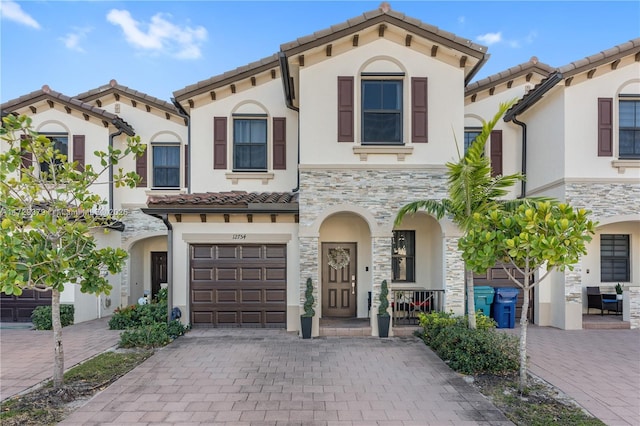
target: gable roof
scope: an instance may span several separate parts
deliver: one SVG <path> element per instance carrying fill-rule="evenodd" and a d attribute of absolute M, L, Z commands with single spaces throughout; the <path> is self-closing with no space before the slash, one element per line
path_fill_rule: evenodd
<path fill-rule="evenodd" d="M 213 192 L 186 194 L 149 196 L 147 202 L 148 208 L 143 210 L 147 214 L 160 213 L 219 212 L 239 212 L 243 213 L 254 212 L 298 212 L 298 194 L 286 192 L 259 192 L 231 191 L 229 192 Z"/>
<path fill-rule="evenodd" d="M 179 111 L 173 104 L 130 88 L 119 84 L 114 78 L 107 84 L 77 95 L 76 98 L 84 102 L 88 102 L 100 99 L 108 95 L 123 95 L 137 101 L 157 108 L 173 114 L 179 115 Z"/>
<path fill-rule="evenodd" d="M 609 49 L 568 64 L 557 69 L 525 95 L 513 106 L 507 111 L 504 117 L 505 122 L 511 121 L 518 115 L 526 111 L 545 95 L 551 89 L 561 81 L 565 80 L 567 86 L 569 86 L 574 76 L 584 72 L 591 73 L 590 79 L 595 72 L 597 67 L 610 64 L 612 71 L 616 69 L 621 59 L 633 55 L 636 62 L 640 61 L 640 38 L 636 38 L 629 41 L 613 47 Z"/>
<path fill-rule="evenodd" d="M 465 89 L 465 96 L 469 96 L 479 92 L 513 80 L 522 76 L 526 76 L 528 81 L 534 73 L 547 78 L 554 70 L 554 68 L 544 63 L 538 61 L 538 58 L 534 56 L 528 61 L 482 79 L 469 84 Z"/>
<path fill-rule="evenodd" d="M 6 102 L 0 106 L 3 115 L 16 112 L 22 108 L 31 107 L 33 113 L 35 113 L 33 105 L 42 101 L 46 101 L 51 109 L 57 103 L 63 104 L 69 113 L 73 109 L 82 113 L 86 119 L 91 116 L 100 120 L 106 128 L 109 123 L 124 131 L 131 137 L 135 134 L 133 128 L 125 121 L 118 116 L 107 111 L 50 89 L 49 85 L 44 85 L 41 89 Z"/>

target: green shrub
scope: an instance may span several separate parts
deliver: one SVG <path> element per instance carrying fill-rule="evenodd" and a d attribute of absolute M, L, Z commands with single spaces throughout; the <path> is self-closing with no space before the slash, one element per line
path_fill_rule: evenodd
<path fill-rule="evenodd" d="M 146 325 L 138 328 L 122 331 L 120 338 L 120 347 L 127 348 L 131 348 L 135 347 L 140 348 L 152 348 L 164 346 L 172 341 L 168 333 L 168 327 L 167 323 L 155 323 L 157 324 Z"/>
<path fill-rule="evenodd" d="M 467 317 L 455 316 L 451 313 L 420 314 L 420 325 L 423 330 L 421 336 L 425 342 L 429 346 L 454 370 L 466 374 L 478 374 L 482 373 L 503 374 L 517 371 L 519 367 L 518 342 L 517 337 L 497 332 L 495 328 L 496 322 L 482 314 L 477 314 L 477 329 L 473 330 L 468 328 Z"/>
<path fill-rule="evenodd" d="M 52 307 L 50 306 L 39 306 L 34 309 L 31 316 L 32 322 L 36 330 L 52 330 Z M 62 304 L 60 307 L 60 315 L 62 327 L 65 327 L 74 323 L 74 305 Z"/>
<path fill-rule="evenodd" d="M 142 305 L 132 305 L 122 308 L 117 308 L 109 321 L 109 328 L 112 330 L 125 330 L 167 321 L 167 304 L 166 303 L 154 303 Z"/>

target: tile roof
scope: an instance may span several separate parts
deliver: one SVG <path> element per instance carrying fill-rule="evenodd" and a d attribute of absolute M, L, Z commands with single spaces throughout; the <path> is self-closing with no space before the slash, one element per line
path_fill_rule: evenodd
<path fill-rule="evenodd" d="M 186 209 L 191 208 L 203 207 L 210 208 L 221 208 L 248 209 L 259 206 L 266 207 L 270 206 L 274 207 L 279 205 L 281 207 L 292 206 L 297 210 L 298 197 L 298 193 L 280 192 L 259 192 L 231 191 L 229 192 L 213 192 L 186 194 L 149 196 L 147 202 L 150 209 L 161 209 L 164 207 L 182 207 Z"/>
<path fill-rule="evenodd" d="M 474 43 L 468 39 L 459 37 L 454 34 L 401 13 L 391 10 L 389 6 L 383 3 L 378 9 L 367 12 L 341 23 L 281 45 L 280 50 L 288 54 L 293 54 L 320 44 L 326 43 L 380 22 L 386 22 L 405 29 L 419 36 L 431 39 L 454 49 L 460 50 L 475 57 L 480 58 L 487 52 L 487 47 Z"/>
<path fill-rule="evenodd" d="M 196 83 L 179 90 L 173 92 L 174 96 L 177 101 L 181 101 L 193 96 L 195 96 L 244 78 L 247 78 L 260 72 L 279 66 L 278 54 L 274 54 L 269 56 L 227 72 Z"/>
<path fill-rule="evenodd" d="M 76 98 L 86 102 L 100 98 L 110 93 L 118 92 L 137 100 L 175 114 L 179 114 L 178 109 L 173 104 L 146 94 L 142 92 L 131 89 L 129 87 L 118 84 L 116 80 L 112 79 L 108 84 L 99 87 L 77 95 Z"/>
<path fill-rule="evenodd" d="M 465 95 L 467 96 L 495 86 L 513 79 L 533 72 L 546 77 L 555 70 L 554 68 L 544 63 L 538 61 L 537 57 L 532 57 L 529 61 L 515 66 L 472 83 L 467 86 L 465 90 Z"/>
<path fill-rule="evenodd" d="M 115 120 L 126 124 L 126 122 L 114 114 L 102 109 L 50 89 L 46 84 L 40 89 L 15 99 L 6 102 L 0 106 L 3 114 L 9 113 L 34 104 L 42 100 L 49 100 L 54 102 L 58 102 L 72 108 L 76 109 L 105 121 L 115 124 Z"/>

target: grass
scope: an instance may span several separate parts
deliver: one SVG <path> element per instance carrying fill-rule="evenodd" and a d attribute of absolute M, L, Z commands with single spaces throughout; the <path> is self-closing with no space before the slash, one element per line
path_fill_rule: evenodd
<path fill-rule="evenodd" d="M 587 413 L 571 400 L 546 383 L 530 377 L 530 383 L 524 393 L 520 394 L 518 387 L 518 379 L 517 375 L 503 377 L 488 375 L 474 376 L 473 386 L 489 399 L 502 412 L 516 425 L 529 426 L 543 426 L 559 424 L 565 426 L 605 426 L 603 422 Z"/>
<path fill-rule="evenodd" d="M 105 352 L 65 372 L 63 389 L 54 389 L 50 381 L 41 387 L 23 395 L 16 396 L 0 403 L 0 422 L 3 426 L 24 425 L 53 425 L 63 420 L 66 415 L 73 410 L 72 402 L 83 401 L 106 387 L 151 356 L 153 352 L 145 350 Z"/>

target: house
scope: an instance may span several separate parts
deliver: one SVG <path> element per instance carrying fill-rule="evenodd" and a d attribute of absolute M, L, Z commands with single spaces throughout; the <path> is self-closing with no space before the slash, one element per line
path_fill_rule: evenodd
<path fill-rule="evenodd" d="M 69 161 L 78 161 L 82 164 L 93 164 L 94 169 L 99 169 L 99 159 L 91 154 L 97 150 L 106 151 L 108 144 L 123 148 L 126 137 L 136 135 L 149 144 L 145 157 L 125 159 L 120 166 L 128 170 L 136 170 L 143 178 L 136 189 L 118 188 L 106 184 L 110 179 L 105 175 L 93 189 L 109 202 L 104 208 L 114 211 L 125 212 L 124 229 L 96 237 L 100 244 L 123 248 L 129 252 L 127 263 L 121 275 L 107 277 L 113 288 L 109 296 L 102 295 L 97 297 L 80 292 L 79 286 L 67 286 L 61 297 L 61 302 L 75 305 L 75 322 L 80 322 L 112 314 L 115 308 L 134 303 L 146 293 L 150 296 L 156 295 L 161 283 L 167 283 L 167 228 L 162 222 L 141 212 L 150 191 L 186 191 L 187 181 L 186 146 L 188 139 L 187 125 L 184 116 L 174 105 L 130 89 L 114 81 L 91 91 L 72 97 L 56 92 L 48 86 L 1 105 L 2 114 L 26 114 L 32 118 L 34 130 L 55 140 Z M 27 291 L 20 297 L 2 295 L 2 321 L 29 321 L 33 307 L 50 304 L 50 293 Z"/>
<path fill-rule="evenodd" d="M 625 312 L 634 327 L 640 327 L 640 265 L 630 255 L 638 251 L 639 205 L 638 157 L 618 152 L 617 102 L 634 102 L 628 95 L 639 94 L 639 39 L 558 70 L 535 59 L 473 83 L 472 79 L 489 58 L 486 47 L 393 11 L 384 2 L 381 8 L 280 46 L 276 54 L 175 91 L 172 105 L 119 85 L 115 82 L 72 98 L 84 108 L 123 118 L 149 146 L 147 157 L 124 165 L 144 176 L 141 188 L 113 191 L 113 207 L 128 209 L 119 244 L 132 254 L 120 280 L 118 305 L 123 306 L 167 282 L 170 304 L 183 311 L 182 320 L 195 326 L 278 327 L 297 332 L 307 278 L 314 282 L 317 305 L 313 333 L 318 335 L 320 317 L 370 318 L 373 335 L 377 335 L 376 308 L 382 280 L 387 280 L 394 295 L 401 291 L 426 291 L 437 309 L 465 313 L 464 266 L 456 245 L 461 232 L 446 218 L 439 220 L 423 212 L 406 217 L 399 226 L 393 226 L 398 209 L 408 202 L 425 198 L 438 199 L 447 196 L 445 163 L 456 160 L 483 122 L 494 115 L 500 102 L 519 99 L 491 136 L 487 149 L 495 175 L 525 171 L 529 180 L 510 195 L 551 195 L 594 210 L 601 227 L 587 255 L 574 271 L 555 275 L 536 290 L 531 318 L 535 323 L 569 329 L 581 327 L 583 287 L 608 283 L 602 278 L 600 235 L 628 235 Z M 49 110 L 59 124 L 84 120 L 54 101 L 38 105 L 27 99 L 2 104 L 2 111 L 38 116 Z M 609 133 L 597 128 L 598 98 L 612 98 Z M 610 157 L 594 155 L 583 146 L 598 146 L 598 133 L 609 137 Z M 496 268 L 482 277 L 487 285 L 507 285 Z M 102 130 L 100 119 L 91 128 L 104 144 L 117 129 Z M 638 122 L 624 123 L 623 137 L 638 131 Z M 605 246 L 618 248 L 618 237 L 605 237 Z M 622 259 L 604 260 L 615 271 Z M 593 114 L 594 127 L 581 126 Z M 595 99 L 595 115 L 587 106 Z M 44 115 L 38 125 L 46 132 Z"/>

